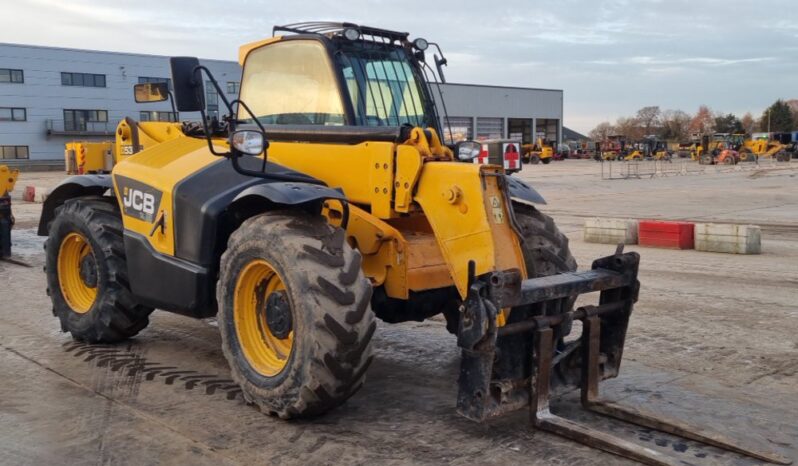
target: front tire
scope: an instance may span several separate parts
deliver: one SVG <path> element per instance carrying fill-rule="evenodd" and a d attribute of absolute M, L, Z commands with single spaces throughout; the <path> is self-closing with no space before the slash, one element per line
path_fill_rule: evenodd
<path fill-rule="evenodd" d="M 536 278 L 576 271 L 577 263 L 570 251 L 568 238 L 560 231 L 552 218 L 533 207 L 523 204 L 513 203 L 514 214 L 523 239 L 522 248 L 528 278 Z M 532 340 L 526 335 L 510 335 L 497 339 L 497 348 L 501 355 L 494 367 L 497 378 L 517 379 L 529 377 L 531 373 L 531 364 Z M 539 314 L 541 310 L 534 305 L 513 308 L 507 320 L 508 324 L 522 321 Z M 557 309 L 546 309 L 546 315 L 550 315 L 568 312 L 573 308 L 575 298 L 565 302 Z M 572 330 L 569 322 L 555 327 L 555 339 L 560 342 Z M 557 384 L 564 384 L 559 379 Z"/>
<path fill-rule="evenodd" d="M 361 255 L 344 241 L 344 230 L 329 225 L 323 217 L 294 213 L 267 213 L 249 219 L 231 235 L 227 249 L 222 256 L 217 291 L 219 306 L 218 318 L 224 354 L 230 366 L 233 379 L 241 386 L 245 399 L 258 405 L 262 411 L 285 419 L 319 415 L 343 403 L 362 386 L 371 358 L 371 340 L 377 325 L 370 307 L 372 288 L 361 269 Z"/>
<path fill-rule="evenodd" d="M 148 325 L 148 316 L 154 309 L 137 304 L 129 289 L 125 254 L 122 234 L 123 228 L 121 217 L 115 200 L 111 198 L 88 197 L 69 200 L 57 210 L 55 219 L 50 226 L 46 244 L 46 262 L 45 269 L 48 286 L 47 291 L 53 304 L 53 314 L 59 318 L 63 331 L 72 333 L 73 338 L 91 343 L 113 343 L 132 337 Z"/>

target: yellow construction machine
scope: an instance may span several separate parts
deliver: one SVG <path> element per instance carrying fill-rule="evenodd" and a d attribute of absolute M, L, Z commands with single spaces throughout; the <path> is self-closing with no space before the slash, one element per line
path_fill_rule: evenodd
<path fill-rule="evenodd" d="M 65 164 L 68 175 L 110 173 L 114 165 L 132 155 L 150 146 L 164 142 L 171 139 L 184 136 L 179 123 L 159 122 L 138 122 L 129 117 L 120 121 L 116 129 L 116 138 L 112 141 L 73 141 L 65 144 Z M 135 96 L 141 100 L 141 92 Z"/>
<path fill-rule="evenodd" d="M 9 260 L 11 256 L 11 231 L 15 222 L 12 212 L 10 194 L 13 190 L 17 181 L 19 174 L 18 170 L 9 168 L 7 165 L 0 165 L 0 260 Z"/>
<path fill-rule="evenodd" d="M 617 251 L 578 273 L 565 236 L 539 208 L 545 201 L 532 187 L 505 174 L 501 165 L 471 163 L 481 152 L 480 142 L 442 142 L 440 93 L 434 93 L 445 59 L 438 45 L 399 32 L 347 23 L 302 23 L 276 27 L 272 37 L 240 47 L 243 73 L 239 98 L 228 101 L 212 74 L 193 57 L 171 58 L 176 110 L 202 113 L 202 122 L 172 126 L 183 135 L 146 147 L 116 165 L 111 175 L 86 175 L 69 178 L 51 192 L 43 207 L 38 233 L 46 236 L 46 276 L 55 316 L 75 338 L 93 343 L 121 341 L 143 330 L 154 308 L 198 318 L 217 317 L 224 354 L 246 400 L 283 419 L 319 415 L 343 403 L 362 386 L 371 359 L 376 317 L 388 322 L 422 320 L 442 313 L 461 350 L 457 410 L 467 418 L 481 421 L 528 406 L 535 426 L 617 454 L 654 464 L 676 464 L 663 453 L 553 415 L 547 406 L 551 391 L 579 386 L 585 407 L 651 427 L 676 433 L 772 461 L 785 461 L 772 453 L 741 450 L 732 441 L 597 399 L 599 381 L 618 376 L 628 322 L 638 294 L 638 253 Z M 205 81 L 216 90 L 228 114 L 216 125 L 205 118 Z M 164 100 L 165 84 L 137 84 L 143 100 Z M 577 296 L 596 291 L 598 303 L 573 309 Z M 574 319 L 583 321 L 581 338 L 568 338 Z M 116 135 L 135 144 L 135 132 Z"/>
<path fill-rule="evenodd" d="M 744 142 L 739 150 L 741 161 L 756 161 L 762 158 L 774 158 L 778 161 L 790 161 L 790 143 L 781 141 L 778 134 L 764 134 L 760 135 L 755 135 L 751 138 L 744 141 Z M 790 135 L 786 133 L 788 137 L 788 142 Z"/>
<path fill-rule="evenodd" d="M 554 155 L 554 148 L 543 138 L 539 136 L 535 143 L 531 144 L 525 144 L 522 146 L 523 152 L 523 160 L 528 163 L 533 164 L 541 163 L 546 164 L 550 163 L 553 159 Z"/>
<path fill-rule="evenodd" d="M 671 154 L 667 146 L 667 142 L 654 136 L 650 136 L 632 144 L 620 151 L 615 160 L 624 161 L 660 160 L 670 160 Z"/>
<path fill-rule="evenodd" d="M 696 160 L 701 164 L 736 164 L 740 159 L 740 149 L 743 145 L 745 135 L 741 134 L 718 133 L 695 136 L 698 138 L 692 146 L 691 159 Z"/>

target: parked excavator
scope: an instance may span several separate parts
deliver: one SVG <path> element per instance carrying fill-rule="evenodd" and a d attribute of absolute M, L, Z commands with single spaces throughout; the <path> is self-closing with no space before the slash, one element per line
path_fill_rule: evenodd
<path fill-rule="evenodd" d="M 437 90 L 446 61 L 438 45 L 397 31 L 346 23 L 312 22 L 274 27 L 273 37 L 242 46 L 238 56 L 243 68 L 240 96 L 230 102 L 209 70 L 191 56 L 170 59 L 177 111 L 202 113 L 201 122 L 169 126 L 182 134 L 136 151 L 136 124 L 125 139 L 134 143 L 134 153 L 115 166 L 111 175 L 84 175 L 68 178 L 51 192 L 43 207 L 38 231 L 46 239 L 46 276 L 53 309 L 64 330 L 89 343 L 116 342 L 133 336 L 146 327 L 154 308 L 198 318 L 217 317 L 224 356 L 246 400 L 268 413 L 285 419 L 318 416 L 342 404 L 363 385 L 371 356 L 377 317 L 387 322 L 422 320 L 442 313 L 461 350 L 457 405 L 460 415 L 481 422 L 527 406 L 534 427 L 652 465 L 682 464 L 659 451 L 552 414 L 548 407 L 551 393 L 579 387 L 586 409 L 773 462 L 790 463 L 774 453 L 740 448 L 733 439 L 599 399 L 599 381 L 618 376 L 628 323 L 639 292 L 639 254 L 621 250 L 594 261 L 589 269 L 578 272 L 566 238 L 540 209 L 545 202 L 532 186 L 505 174 L 502 165 L 472 163 L 482 150 L 478 141 L 442 142 L 445 107 Z M 205 117 L 205 81 L 216 90 L 228 114 L 215 126 Z M 137 84 L 141 102 L 165 100 L 165 83 Z M 597 303 L 574 306 L 577 296 L 597 293 Z M 582 322 L 580 338 L 569 337 L 574 319 Z"/>

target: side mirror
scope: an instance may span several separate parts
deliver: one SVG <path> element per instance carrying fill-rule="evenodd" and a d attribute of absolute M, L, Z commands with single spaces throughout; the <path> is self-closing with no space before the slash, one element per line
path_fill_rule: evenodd
<path fill-rule="evenodd" d="M 160 82 L 156 83 L 150 83 L 134 84 L 134 97 L 136 103 L 159 102 L 167 100 L 169 95 L 168 84 L 164 82 Z"/>
<path fill-rule="evenodd" d="M 455 152 L 459 160 L 464 161 L 470 161 L 477 157 L 480 153 L 482 149 L 482 144 L 478 142 L 474 141 L 460 141 L 455 146 Z"/>
<path fill-rule="evenodd" d="M 264 152 L 267 145 L 264 135 L 261 131 L 245 130 L 240 130 L 232 133 L 230 137 L 230 145 L 232 149 L 244 155 L 257 156 Z"/>
<path fill-rule="evenodd" d="M 172 57 L 170 60 L 172 78 L 174 85 L 174 98 L 178 112 L 196 112 L 204 109 L 204 90 L 199 61 L 196 57 Z"/>

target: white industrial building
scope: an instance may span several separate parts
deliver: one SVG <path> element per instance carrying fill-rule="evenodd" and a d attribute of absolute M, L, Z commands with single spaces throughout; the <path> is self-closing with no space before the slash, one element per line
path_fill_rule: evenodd
<path fill-rule="evenodd" d="M 563 91 L 544 89 L 449 83 L 441 86 L 452 131 L 455 138 L 476 139 L 490 139 L 505 138 L 522 139 L 526 144 L 539 137 L 543 137 L 549 141 L 562 142 Z"/>
<path fill-rule="evenodd" d="M 142 82 L 169 80 L 170 75 L 168 57 L 163 56 L 0 43 L 0 159 L 62 160 L 64 145 L 68 141 L 111 139 L 118 122 L 126 116 L 141 120 L 156 120 L 167 121 L 174 118 L 169 102 L 150 104 L 136 104 L 133 97 L 133 85 Z M 539 136 L 558 143 L 562 138 L 563 91 L 557 90 L 448 83 L 441 86 L 449 117 L 448 124 L 456 138 L 482 139 L 512 137 L 529 142 Z M 236 61 L 201 60 L 202 64 L 210 69 L 230 98 L 237 95 L 240 84 L 241 68 Z M 218 95 L 206 85 L 206 103 L 211 114 L 218 109 Z M 199 115 L 181 114 L 180 119 L 198 119 Z"/>
<path fill-rule="evenodd" d="M 170 102 L 136 104 L 133 95 L 133 85 L 140 82 L 167 80 L 170 76 L 168 57 L 149 55 L 8 44 L 0 44 L 0 158 L 42 160 L 63 159 L 64 144 L 69 141 L 111 139 L 119 121 L 126 116 L 141 120 L 167 120 L 173 117 Z M 224 89 L 237 96 L 241 72 L 237 62 L 202 59 L 202 63 L 211 70 Z M 216 103 L 215 92 L 208 101 L 210 107 Z M 198 115 L 183 114 L 181 118 L 198 118 Z"/>

